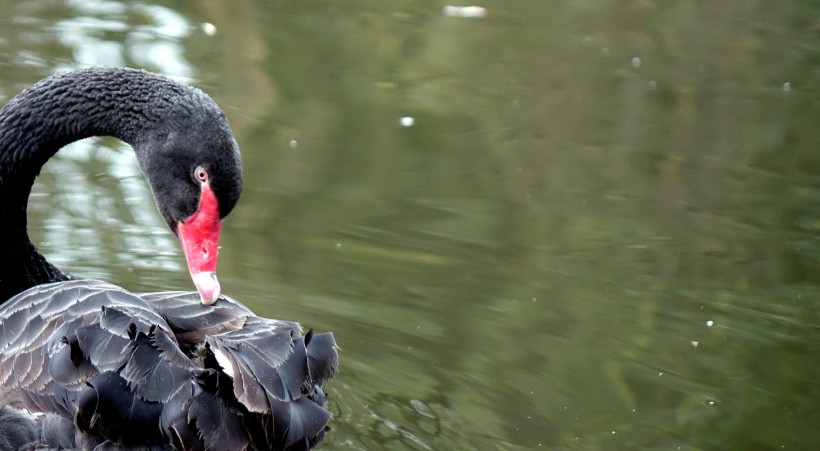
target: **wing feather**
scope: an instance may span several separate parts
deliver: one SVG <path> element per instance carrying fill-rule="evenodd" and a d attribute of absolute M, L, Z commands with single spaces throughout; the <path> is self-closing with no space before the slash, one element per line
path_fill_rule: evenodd
<path fill-rule="evenodd" d="M 338 363 L 337 349 L 331 333 L 302 336 L 299 323 L 261 318 L 236 301 L 223 297 L 212 306 L 202 306 L 196 293 L 167 292 L 137 295 L 101 281 L 77 280 L 37 286 L 10 299 L 0 307 L 0 400 L 17 403 L 33 412 L 55 414 L 67 420 L 53 422 L 63 428 L 72 423 L 108 447 L 170 445 L 180 449 L 241 450 L 255 448 L 310 447 L 322 438 L 331 414 L 324 408 L 326 397 L 320 386 L 335 374 Z M 55 435 L 64 440 L 64 430 Z"/>

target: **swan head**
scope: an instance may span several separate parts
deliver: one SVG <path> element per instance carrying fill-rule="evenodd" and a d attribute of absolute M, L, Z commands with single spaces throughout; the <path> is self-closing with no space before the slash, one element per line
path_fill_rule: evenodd
<path fill-rule="evenodd" d="M 216 302 L 222 292 L 216 274 L 220 230 L 224 219 L 233 209 L 239 198 L 242 182 L 242 167 L 238 147 L 224 115 L 210 98 L 199 90 L 193 90 L 191 98 L 177 104 L 171 113 L 163 116 L 135 146 L 140 166 L 150 185 L 158 208 L 169 227 L 180 240 L 190 274 L 204 305 L 210 305 Z"/>

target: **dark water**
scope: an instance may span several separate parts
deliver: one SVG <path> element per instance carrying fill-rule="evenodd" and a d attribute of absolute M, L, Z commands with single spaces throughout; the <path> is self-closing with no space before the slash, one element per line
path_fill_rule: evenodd
<path fill-rule="evenodd" d="M 31 83 L 58 70 L 93 65 L 132 65 L 172 75 L 208 91 L 227 112 L 244 155 L 246 184 L 242 200 L 224 227 L 219 274 L 224 290 L 262 314 L 300 321 L 307 327 L 334 331 L 342 350 L 341 372 L 330 388 L 334 432 L 324 442 L 324 449 L 820 449 L 820 6 L 815 2 L 489 1 L 485 18 L 447 17 L 440 2 L 129 2 L 0 0 L 0 98 L 3 102 Z M 135 290 L 191 289 L 178 244 L 160 220 L 130 151 L 117 141 L 100 139 L 79 143 L 49 162 L 34 190 L 29 211 L 32 234 L 53 262 L 77 274 L 105 279 Z"/>

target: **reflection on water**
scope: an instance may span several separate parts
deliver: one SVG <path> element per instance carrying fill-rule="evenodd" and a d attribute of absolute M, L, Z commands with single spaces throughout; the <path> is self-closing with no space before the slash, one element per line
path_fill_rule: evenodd
<path fill-rule="evenodd" d="M 193 29 L 185 17 L 170 9 L 159 5 L 130 4 L 117 2 L 76 1 L 69 3 L 72 10 L 67 19 L 58 21 L 54 27 L 61 43 L 71 50 L 73 62 L 80 66 L 119 66 L 128 64 L 163 72 L 185 81 L 190 80 L 192 69 L 183 56 L 184 51 L 179 40 L 186 38 Z"/>
<path fill-rule="evenodd" d="M 816 68 L 816 5 L 772 3 L 764 13 L 742 2 L 689 5 L 530 2 L 525 4 L 487 3 L 485 17 L 461 17 L 421 2 L 369 5 L 239 3 L 7 2 L 0 29 L 0 96 L 6 98 L 54 70 L 100 64 L 141 66 L 191 82 L 210 92 L 226 110 L 244 154 L 246 186 L 240 204 L 226 223 L 220 259 L 222 288 L 263 314 L 297 320 L 318 330 L 333 330 L 342 349 L 342 372 L 330 387 L 334 432 L 324 441 L 326 449 L 697 449 L 818 448 L 820 358 L 818 257 L 820 250 Z M 190 289 L 177 243 L 159 218 L 131 154 L 121 144 L 105 139 L 79 143 L 47 165 L 30 201 L 32 233 L 53 261 L 75 273 L 103 278 L 136 290 Z"/>

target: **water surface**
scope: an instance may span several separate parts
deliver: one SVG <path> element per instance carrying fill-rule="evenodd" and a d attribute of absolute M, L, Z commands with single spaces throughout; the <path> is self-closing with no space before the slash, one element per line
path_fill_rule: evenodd
<path fill-rule="evenodd" d="M 341 374 L 328 386 L 335 418 L 323 449 L 817 449 L 820 394 L 820 122 L 818 7 L 814 2 L 641 2 L 488 2 L 485 18 L 449 17 L 439 2 L 227 2 L 7 1 L 0 2 L 0 99 L 4 102 L 29 84 L 56 71 L 93 65 L 128 65 L 165 73 L 209 92 L 227 112 L 243 154 L 246 185 L 239 205 L 224 226 L 219 272 L 224 291 L 265 315 L 300 321 L 305 327 L 334 331 L 341 348 Z M 191 289 L 179 246 L 160 218 L 128 147 L 112 139 L 94 139 L 73 145 L 45 166 L 28 207 L 32 236 L 51 260 L 67 270 L 139 290 Z"/>

